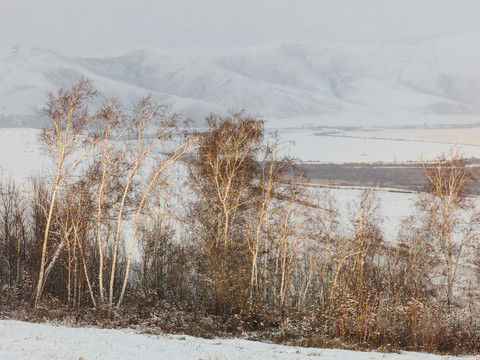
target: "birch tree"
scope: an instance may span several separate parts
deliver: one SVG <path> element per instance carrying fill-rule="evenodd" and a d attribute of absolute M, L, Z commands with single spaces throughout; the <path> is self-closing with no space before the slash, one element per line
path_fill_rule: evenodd
<path fill-rule="evenodd" d="M 117 211 L 113 242 L 112 264 L 110 271 L 110 279 L 108 289 L 108 310 L 111 311 L 115 301 L 114 287 L 121 236 L 121 229 L 127 210 L 134 214 L 133 224 L 126 261 L 126 268 L 123 278 L 120 292 L 116 306 L 120 306 L 124 297 L 128 280 L 132 254 L 139 226 L 143 220 L 142 211 L 149 195 L 160 177 L 166 169 L 188 153 L 190 140 L 183 141 L 175 148 L 173 140 L 183 139 L 182 135 L 186 121 L 179 121 L 177 116 L 172 112 L 168 106 L 154 104 L 149 97 L 142 100 L 127 121 L 127 126 L 125 151 L 120 154 L 120 158 L 126 165 Z M 141 175 L 147 165 L 151 165 L 151 175 L 148 179 L 143 178 L 135 183 L 136 178 Z M 116 179 L 102 169 L 102 182 L 110 182 Z M 127 209 L 128 200 L 134 189 L 137 197 L 133 201 L 133 208 Z M 110 163 L 103 168 L 116 167 L 110 158 L 105 158 L 105 164 Z M 115 144 L 105 146 L 107 153 L 114 152 Z M 118 135 L 114 141 L 118 141 Z M 166 148 L 162 149 L 163 144 Z"/>
<path fill-rule="evenodd" d="M 48 275 L 45 270 L 51 268 L 58 257 L 51 257 L 53 262 L 47 263 L 47 251 L 53 214 L 58 195 L 62 187 L 93 148 L 98 140 L 90 132 L 99 117 L 90 113 L 87 105 L 97 94 L 91 87 L 88 81 L 82 80 L 68 90 L 60 90 L 55 94 L 50 94 L 47 106 L 43 113 L 47 121 L 47 126 L 40 135 L 40 142 L 45 152 L 55 165 L 55 173 L 48 208 L 46 212 L 46 224 L 43 239 L 35 298 L 35 306 L 37 306 L 41 298 Z"/>
<path fill-rule="evenodd" d="M 250 257 L 245 233 L 246 209 L 251 206 L 259 185 L 255 181 L 258 169 L 257 159 L 263 137 L 263 122 L 254 118 L 244 116 L 242 112 L 233 112 L 225 117 L 213 115 L 207 118 L 207 130 L 197 135 L 199 146 L 193 157 L 189 171 L 189 180 L 195 194 L 195 200 L 190 207 L 190 220 L 194 231 L 200 242 L 200 250 L 205 256 L 204 268 L 200 271 L 204 275 L 203 282 L 206 287 L 208 301 L 215 311 L 221 312 L 227 308 L 242 307 L 245 303 L 249 281 L 249 262 L 244 259 Z"/>
<path fill-rule="evenodd" d="M 417 205 L 424 215 L 423 219 L 424 225 L 433 238 L 436 247 L 442 259 L 446 285 L 446 300 L 449 307 L 452 303 L 453 291 L 458 264 L 465 250 L 478 236 L 477 226 L 479 217 L 472 197 L 468 196 L 468 187 L 476 175 L 472 168 L 468 166 L 466 159 L 459 155 L 453 148 L 447 156 L 443 155 L 430 164 L 422 160 L 422 167 L 427 183 L 427 193 L 419 200 Z"/>

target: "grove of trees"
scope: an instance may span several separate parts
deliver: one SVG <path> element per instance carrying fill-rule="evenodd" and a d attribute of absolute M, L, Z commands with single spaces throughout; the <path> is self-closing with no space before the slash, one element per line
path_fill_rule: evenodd
<path fill-rule="evenodd" d="M 64 315 L 90 313 L 106 319 L 123 318 L 139 322 L 157 311 L 180 312 L 192 321 L 214 317 L 231 333 L 255 331 L 277 341 L 296 341 L 305 346 L 351 345 L 449 352 L 471 352 L 480 349 L 480 266 L 479 225 L 476 198 L 468 194 L 468 185 L 476 180 L 475 170 L 454 150 L 432 162 L 422 162 L 426 186 L 393 240 L 384 237 L 381 226 L 383 218 L 375 188 L 364 189 L 347 210 L 338 208 L 330 192 L 310 185 L 300 163 L 283 155 L 285 144 L 266 132 L 263 121 L 239 111 L 207 116 L 203 130 L 192 130 L 165 105 L 157 105 L 148 97 L 128 111 L 117 99 L 106 99 L 99 107 L 100 97 L 84 79 L 70 88 L 51 94 L 43 114 L 47 124 L 38 140 L 52 167 L 22 188 L 4 175 L 0 183 L 0 314 L 9 315 L 22 311 L 30 314 L 61 309 Z"/>

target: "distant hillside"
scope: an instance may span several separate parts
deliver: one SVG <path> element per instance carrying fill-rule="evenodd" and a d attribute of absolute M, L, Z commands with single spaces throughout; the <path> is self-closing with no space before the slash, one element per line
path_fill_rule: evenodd
<path fill-rule="evenodd" d="M 179 55 L 158 49 L 129 50 L 95 57 L 70 57 L 46 50 L 17 47 L 6 53 L 0 54 L 0 127 L 42 127 L 37 114 L 45 102 L 46 92 L 70 85 L 83 75 L 92 80 L 96 88 L 106 95 L 118 97 L 130 106 L 136 98 L 150 94 L 160 102 L 171 103 L 176 111 L 197 121 L 211 112 L 223 112 L 232 108 L 244 108 L 251 114 L 267 118 L 273 127 L 327 126 L 390 127 L 430 124 L 464 124 L 480 122 L 480 38 L 473 35 L 465 35 L 378 44 L 326 43 L 278 43 L 220 52 L 208 55 Z"/>

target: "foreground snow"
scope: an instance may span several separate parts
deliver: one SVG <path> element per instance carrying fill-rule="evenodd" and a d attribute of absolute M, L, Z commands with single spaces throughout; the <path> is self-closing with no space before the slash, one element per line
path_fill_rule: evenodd
<path fill-rule="evenodd" d="M 238 339 L 218 339 L 210 340 L 178 335 L 145 335 L 137 334 L 127 330 L 112 330 L 89 328 L 73 328 L 41 324 L 35 324 L 17 321 L 3 320 L 0 323 L 0 359 L 106 359 L 179 359 L 183 360 L 194 359 L 216 359 L 300 359 L 386 359 L 397 360 L 420 359 L 448 359 L 453 357 L 422 354 L 410 352 L 398 354 L 387 354 L 371 352 L 357 352 L 341 350 L 303 348 L 276 345 Z M 479 359 L 473 355 L 472 357 L 462 357 L 462 359 Z"/>

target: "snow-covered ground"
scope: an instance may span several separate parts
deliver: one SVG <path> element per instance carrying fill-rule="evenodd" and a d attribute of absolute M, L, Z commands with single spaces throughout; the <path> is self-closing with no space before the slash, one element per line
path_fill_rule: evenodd
<path fill-rule="evenodd" d="M 382 220 L 380 227 L 383 231 L 385 240 L 389 242 L 395 242 L 403 219 L 412 214 L 415 201 L 418 194 L 406 192 L 399 192 L 392 189 L 379 188 L 375 190 L 375 195 L 378 202 L 378 210 L 377 215 L 381 216 Z M 356 188 L 336 187 L 329 190 L 337 205 L 341 218 L 343 224 L 348 224 L 350 220 L 350 213 L 355 211 L 355 204 L 359 203 L 360 196 L 363 190 L 362 188 Z"/>
<path fill-rule="evenodd" d="M 49 166 L 49 159 L 43 155 L 37 141 L 40 130 L 36 129 L 20 128 L 2 128 L 0 131 L 0 175 L 4 178 L 12 178 L 19 183 L 24 184 L 33 176 Z"/>
<path fill-rule="evenodd" d="M 395 360 L 430 360 L 451 359 L 456 358 L 451 356 L 441 356 L 409 352 L 403 352 L 399 354 L 389 354 L 373 352 L 358 352 L 342 350 L 305 348 L 277 345 L 238 339 L 213 339 L 209 340 L 179 335 L 149 335 L 137 334 L 130 330 L 113 330 L 89 328 L 74 328 L 44 324 L 35 324 L 17 321 L 0 320 L 0 358 L 9 360 L 20 359 L 24 360 L 37 359 L 87 360 L 96 359 L 109 360 L 128 359 L 203 360 L 223 360 L 276 359 L 293 360 L 322 359 L 345 359 L 372 360 L 376 359 Z M 458 359 L 479 359 L 479 357 L 471 356 Z"/>
<path fill-rule="evenodd" d="M 480 128 L 463 129 L 380 129 L 369 131 L 337 131 L 333 132 L 308 129 L 293 129 L 278 132 L 280 138 L 288 144 L 285 153 L 307 162 L 340 163 L 366 163 L 379 162 L 392 163 L 425 160 L 431 160 L 444 153 L 448 153 L 450 149 L 455 148 L 467 158 L 473 157 L 480 158 Z"/>

